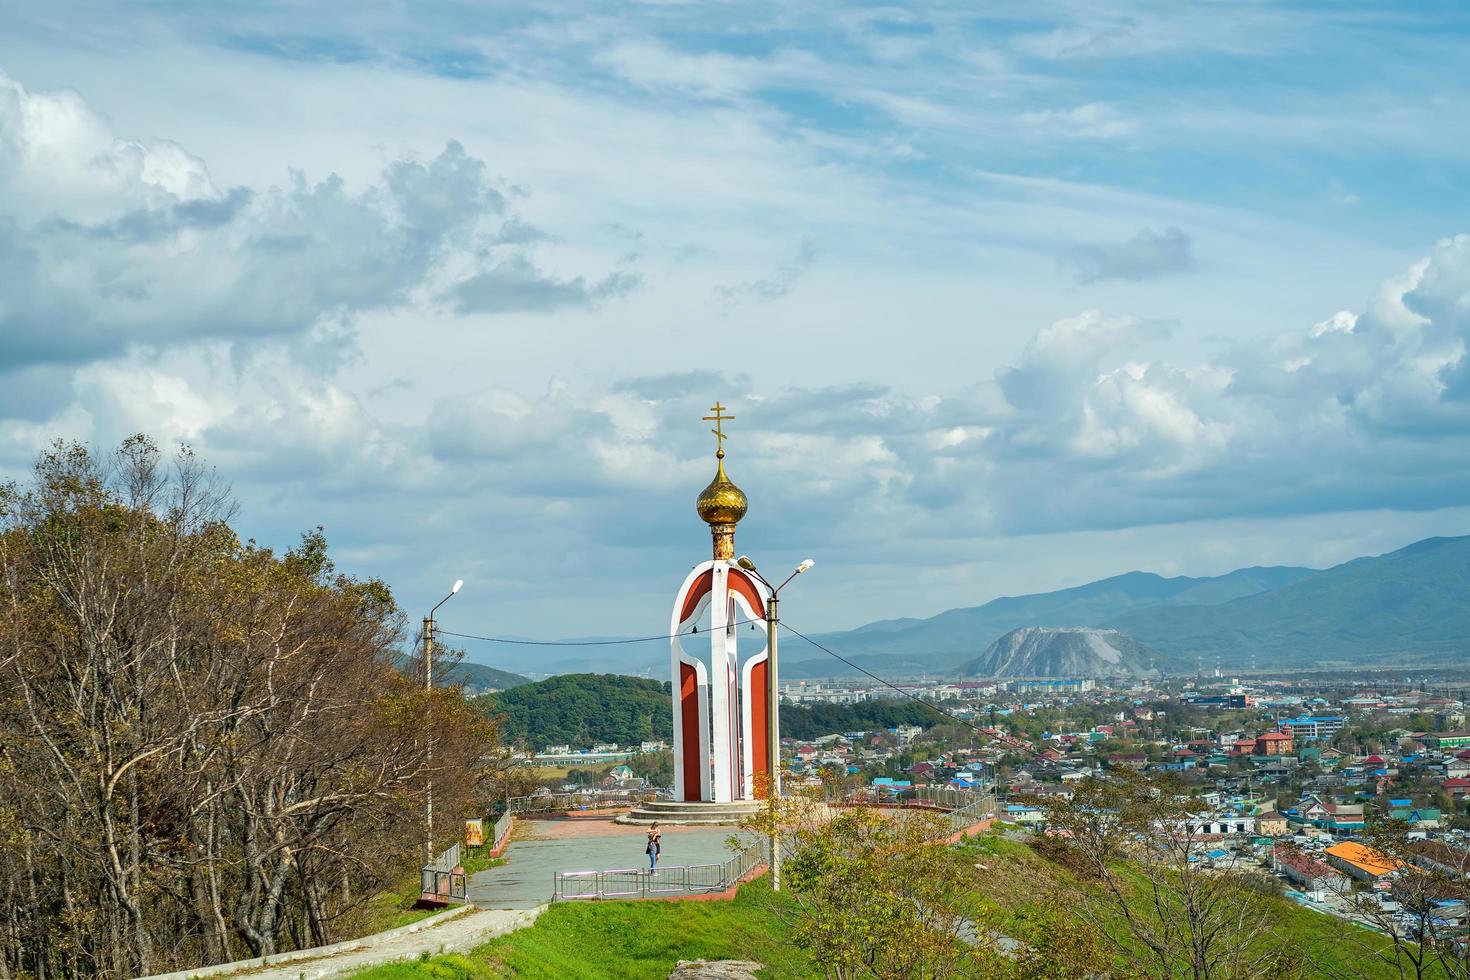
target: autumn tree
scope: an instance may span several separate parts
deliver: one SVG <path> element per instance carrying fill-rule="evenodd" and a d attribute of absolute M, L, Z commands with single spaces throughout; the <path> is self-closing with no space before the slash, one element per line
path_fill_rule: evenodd
<path fill-rule="evenodd" d="M 448 811 L 472 809 L 482 761 L 494 745 L 494 728 L 452 691 L 425 692 L 394 668 L 405 642 L 403 620 L 386 585 L 337 573 L 319 532 L 282 555 L 235 536 L 230 492 L 186 450 L 170 462 L 146 438 L 136 437 L 105 458 L 78 446 L 59 445 L 39 458 L 31 485 L 0 491 L 0 773 L 0 975 L 123 977 L 274 952 L 336 939 L 360 902 L 405 868 L 422 836 L 422 800 L 429 781 Z"/>
<path fill-rule="evenodd" d="M 1389 889 L 1360 891 L 1351 895 L 1355 913 L 1374 932 L 1350 937 L 1364 951 L 1363 961 L 1393 970 L 1399 977 L 1419 979 L 1431 977 L 1452 980 L 1470 980 L 1470 957 L 1463 923 L 1446 914 L 1458 903 L 1470 902 L 1470 850 L 1412 833 L 1408 824 L 1400 820 L 1382 819 L 1374 822 L 1361 839 L 1374 863 L 1393 869 L 1386 877 Z"/>
<path fill-rule="evenodd" d="M 793 898 L 795 914 L 792 935 L 797 943 L 810 951 L 830 980 L 860 977 L 897 978 L 938 978 L 962 975 L 977 963 L 976 950 L 985 940 L 973 936 L 970 919 L 976 872 L 961 852 L 942 843 L 950 828 L 941 815 L 919 809 L 898 811 L 862 806 L 831 808 L 814 795 L 768 800 L 762 814 L 746 826 L 769 836 L 774 829 L 783 852 L 783 887 Z"/>
<path fill-rule="evenodd" d="M 1054 848 L 1088 885 L 1076 894 L 1079 910 L 1135 973 L 1163 980 L 1240 980 L 1297 975 L 1303 967 L 1297 951 L 1273 933 L 1275 919 L 1270 897 L 1275 884 L 1258 872 L 1211 867 L 1205 856 L 1212 844 L 1203 839 L 1198 819 L 1203 807 L 1184 793 L 1176 781 L 1128 770 L 1114 770 L 1107 779 L 1083 780 L 1070 799 L 1052 798 L 1044 806 Z"/>

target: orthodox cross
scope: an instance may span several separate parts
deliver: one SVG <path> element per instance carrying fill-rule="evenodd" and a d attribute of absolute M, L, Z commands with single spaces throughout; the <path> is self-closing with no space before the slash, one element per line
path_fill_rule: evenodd
<path fill-rule="evenodd" d="M 705 421 L 715 421 L 716 427 L 710 431 L 717 435 L 717 455 L 723 458 L 723 441 L 726 437 L 722 430 L 723 422 L 732 420 L 736 417 L 723 414 L 726 407 L 718 402 L 709 410 L 715 414 L 701 418 Z"/>

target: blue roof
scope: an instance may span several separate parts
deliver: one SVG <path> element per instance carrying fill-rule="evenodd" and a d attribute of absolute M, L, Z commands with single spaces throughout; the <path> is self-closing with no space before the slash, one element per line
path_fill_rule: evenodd
<path fill-rule="evenodd" d="M 1412 799 L 1390 799 L 1388 802 L 1390 806 L 1401 807 L 1407 807 L 1412 806 Z"/>

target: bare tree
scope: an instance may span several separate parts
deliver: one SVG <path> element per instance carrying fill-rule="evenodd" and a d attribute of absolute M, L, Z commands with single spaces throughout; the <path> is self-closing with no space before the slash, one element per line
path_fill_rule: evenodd
<path fill-rule="evenodd" d="M 395 669 L 404 641 L 401 615 L 384 585 L 337 574 L 319 531 L 285 554 L 240 541 L 228 525 L 234 509 L 227 491 L 186 449 L 169 466 L 149 440 L 137 436 L 105 460 L 78 446 L 58 446 L 39 459 L 32 487 L 0 491 L 0 773 L 0 976 L 128 976 L 329 941 L 359 902 L 404 869 L 419 836 L 421 796 L 430 776 L 451 817 L 474 806 L 479 772 L 495 743 L 493 726 L 467 708 L 456 690 L 425 692 Z M 427 731 L 437 744 L 432 761 L 425 750 Z"/>
<path fill-rule="evenodd" d="M 1296 949 L 1273 934 L 1274 917 L 1267 897 L 1275 885 L 1259 873 L 1211 867 L 1198 816 L 1203 807 L 1182 793 L 1173 780 L 1153 778 L 1130 770 L 1120 770 L 1107 779 L 1091 779 L 1080 783 L 1071 799 L 1053 798 L 1046 803 L 1048 831 L 1061 855 L 1090 885 L 1076 895 L 1090 921 L 1136 972 L 1162 980 L 1188 976 L 1194 980 L 1242 980 L 1246 978 L 1291 976 L 1303 969 Z"/>
<path fill-rule="evenodd" d="M 1390 871 L 1382 879 L 1387 888 L 1355 891 L 1351 899 L 1356 916 L 1374 931 L 1350 934 L 1351 941 L 1366 953 L 1365 962 L 1373 964 L 1378 976 L 1386 966 L 1403 978 L 1444 978 L 1448 980 L 1470 980 L 1470 953 L 1467 949 L 1467 924 L 1463 917 L 1465 903 L 1470 900 L 1470 850 L 1415 835 L 1404 821 L 1377 820 L 1362 838 L 1369 860 Z"/>

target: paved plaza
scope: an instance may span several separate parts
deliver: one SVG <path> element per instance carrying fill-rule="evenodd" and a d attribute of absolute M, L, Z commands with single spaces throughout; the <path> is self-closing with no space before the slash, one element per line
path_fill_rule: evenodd
<path fill-rule="evenodd" d="M 468 885 L 468 899 L 479 907 L 494 909 L 528 909 L 545 903 L 551 898 L 554 872 L 647 868 L 647 860 L 644 854 L 645 828 L 616 825 L 609 819 L 568 818 L 547 820 L 518 820 L 506 857 L 506 863 L 473 875 Z M 734 855 L 725 843 L 732 834 L 739 833 L 750 841 L 755 839 L 734 827 L 670 827 L 663 830 L 661 866 L 724 863 Z"/>

